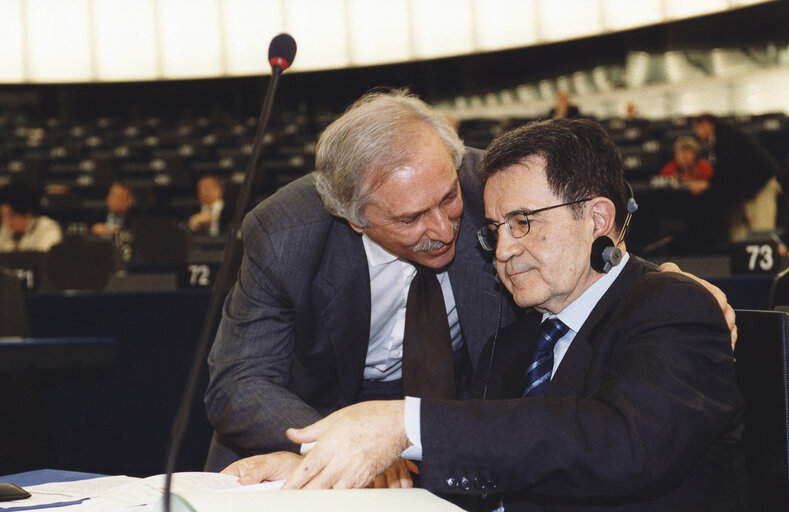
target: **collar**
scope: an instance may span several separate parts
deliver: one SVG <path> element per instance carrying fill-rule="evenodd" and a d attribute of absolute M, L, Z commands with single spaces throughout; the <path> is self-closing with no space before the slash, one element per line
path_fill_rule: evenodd
<path fill-rule="evenodd" d="M 364 233 L 362 235 L 362 240 L 367 258 L 368 264 L 370 268 L 374 268 L 374 267 L 387 264 L 399 259 L 398 257 L 387 250 L 371 239 Z"/>
<path fill-rule="evenodd" d="M 584 323 L 595 306 L 617 278 L 625 267 L 630 257 L 628 252 L 625 252 L 619 264 L 613 267 L 607 274 L 603 274 L 599 279 L 588 288 L 576 299 L 555 316 L 569 327 L 575 333 L 579 332 Z M 551 316 L 546 312 L 543 316 L 543 320 Z"/>

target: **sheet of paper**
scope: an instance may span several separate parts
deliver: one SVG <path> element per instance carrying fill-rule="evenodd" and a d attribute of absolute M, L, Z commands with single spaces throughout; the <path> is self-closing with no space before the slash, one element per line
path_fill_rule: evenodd
<path fill-rule="evenodd" d="M 20 510 L 32 510 L 43 505 L 51 505 L 57 503 L 67 503 L 97 496 L 117 487 L 140 479 L 126 476 L 109 476 L 66 482 L 57 482 L 23 487 L 30 493 L 31 497 L 25 499 L 0 503 L 0 511 L 9 509 Z M 57 511 L 64 511 L 73 507 L 59 507 Z"/>
<path fill-rule="evenodd" d="M 165 481 L 164 475 L 157 475 L 137 480 L 125 485 L 113 488 L 83 503 L 81 511 L 87 512 L 113 510 L 145 510 L 151 505 L 159 501 L 162 495 Z M 212 490 L 216 491 L 240 488 L 242 487 L 237 481 L 237 477 L 217 473 L 197 472 L 182 472 L 173 475 L 172 486 L 172 493 L 181 494 L 198 491 Z"/>

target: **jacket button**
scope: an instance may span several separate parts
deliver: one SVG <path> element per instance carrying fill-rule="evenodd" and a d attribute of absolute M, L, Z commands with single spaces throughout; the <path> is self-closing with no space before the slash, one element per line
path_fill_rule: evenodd
<path fill-rule="evenodd" d="M 492 478 L 486 481 L 488 488 L 492 489 L 496 489 L 498 484 L 498 480 L 496 478 Z"/>
<path fill-rule="evenodd" d="M 463 490 L 467 491 L 471 489 L 471 481 L 465 476 L 463 476 L 460 480 L 460 486 Z"/>
<path fill-rule="evenodd" d="M 473 484 L 476 489 L 484 490 L 487 488 L 487 484 L 485 480 L 481 479 L 478 475 L 473 478 Z"/>
<path fill-rule="evenodd" d="M 455 489 L 457 488 L 459 484 L 457 480 L 453 477 L 450 477 L 446 479 L 446 486 L 451 489 Z"/>

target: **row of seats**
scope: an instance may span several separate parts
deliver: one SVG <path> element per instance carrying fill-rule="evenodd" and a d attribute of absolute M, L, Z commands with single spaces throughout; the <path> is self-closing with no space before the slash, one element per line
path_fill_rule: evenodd
<path fill-rule="evenodd" d="M 628 179 L 632 181 L 646 180 L 658 173 L 664 164 L 673 158 L 673 143 L 679 136 L 693 136 L 692 118 L 680 117 L 666 120 L 627 119 L 616 118 L 599 120 L 623 153 L 625 169 Z M 779 162 L 785 162 L 789 157 L 789 118 L 783 113 L 771 113 L 760 115 L 741 115 L 721 118 L 758 138 L 765 147 L 772 152 Z M 501 119 L 468 119 L 460 122 L 459 131 L 467 145 L 482 148 L 487 147 L 494 138 L 511 129 L 537 119 L 528 118 Z"/>
<path fill-rule="evenodd" d="M 0 186 L 14 180 L 23 180 L 46 191 L 43 201 L 45 213 L 61 222 L 68 231 L 82 232 L 85 223 L 104 208 L 103 199 L 109 185 L 113 180 L 124 180 L 135 193 L 138 207 L 144 211 L 152 209 L 180 220 L 197 208 L 194 190 L 196 179 L 205 174 L 214 174 L 224 181 L 231 191 L 242 183 L 251 153 L 257 119 L 208 119 L 168 121 L 154 118 L 134 122 L 106 119 L 74 124 L 51 120 L 39 123 L 16 122 L 0 116 Z M 253 186 L 253 198 L 260 200 L 287 183 L 311 170 L 314 163 L 315 142 L 320 132 L 334 117 L 330 113 L 313 117 L 303 116 L 275 121 L 263 140 L 262 167 Z M 678 136 L 692 134 L 691 119 L 681 118 L 657 120 L 615 118 L 599 120 L 622 150 L 628 179 L 635 182 L 649 180 L 673 155 L 673 143 Z M 789 157 L 789 119 L 782 113 L 731 117 L 730 121 L 756 136 L 783 162 Z M 459 133 L 467 145 L 484 149 L 498 135 L 532 120 L 528 118 L 468 119 L 459 123 Z"/>

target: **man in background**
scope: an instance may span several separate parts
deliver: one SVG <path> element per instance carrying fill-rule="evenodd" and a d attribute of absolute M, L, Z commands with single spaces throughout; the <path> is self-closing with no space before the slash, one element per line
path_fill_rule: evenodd
<path fill-rule="evenodd" d="M 33 188 L 21 183 L 12 183 L 5 186 L 0 192 L 0 214 L 2 221 L 0 228 L 0 252 L 29 251 L 47 252 L 52 246 L 61 242 L 62 238 L 62 232 L 58 223 L 50 218 L 39 214 L 40 204 L 40 196 Z"/>
<path fill-rule="evenodd" d="M 707 152 L 707 158 L 713 166 L 715 172 L 710 180 L 709 192 L 718 218 L 724 219 L 727 241 L 735 241 L 745 239 L 749 231 L 759 231 L 774 230 L 776 226 L 777 198 L 782 189 L 778 179 L 782 173 L 780 166 L 770 154 L 757 140 L 711 114 L 704 114 L 694 120 L 693 127 L 697 137 L 704 145 Z"/>
<path fill-rule="evenodd" d="M 201 207 L 200 211 L 191 216 L 188 221 L 188 226 L 191 232 L 218 237 L 225 228 L 225 224 L 229 219 L 228 213 L 232 210 L 225 208 L 224 195 L 224 188 L 217 178 L 212 175 L 205 175 L 198 180 L 197 185 L 197 196 Z"/>
<path fill-rule="evenodd" d="M 95 236 L 103 238 L 110 238 L 123 229 L 128 229 L 131 224 L 131 211 L 134 204 L 133 194 L 127 186 L 120 182 L 115 182 L 111 186 L 106 197 L 107 213 L 105 219 L 102 221 L 94 223 L 91 227 L 91 233 Z"/>
<path fill-rule="evenodd" d="M 580 114 L 579 108 L 570 102 L 569 94 L 567 90 L 561 89 L 557 91 L 556 98 L 556 104 L 549 114 L 549 118 L 571 118 L 578 117 Z"/>

